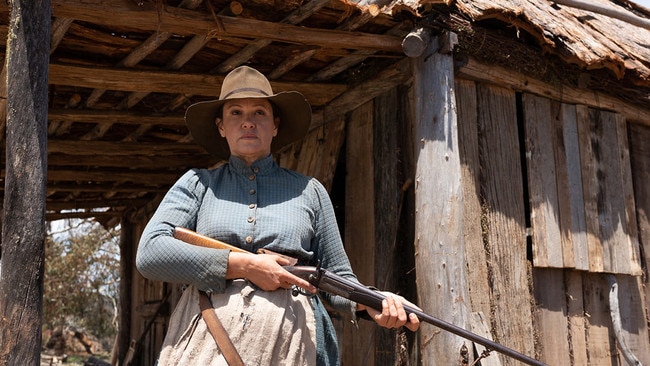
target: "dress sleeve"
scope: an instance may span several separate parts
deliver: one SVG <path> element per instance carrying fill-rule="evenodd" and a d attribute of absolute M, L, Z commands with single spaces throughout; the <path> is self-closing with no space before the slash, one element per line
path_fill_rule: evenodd
<path fill-rule="evenodd" d="M 348 279 L 358 282 L 356 275 L 353 272 L 341 238 L 331 200 L 326 190 L 318 180 L 312 178 L 311 182 L 314 188 L 315 200 L 315 220 L 314 225 L 315 231 L 313 247 L 316 248 L 316 259 L 321 261 L 321 266 L 326 269 Z M 343 313 L 349 313 L 354 320 L 355 317 L 356 303 L 342 297 L 325 293 L 321 293 L 324 300 L 335 309 Z"/>
<path fill-rule="evenodd" d="M 226 286 L 226 274 L 229 252 L 225 250 L 210 249 L 188 244 L 173 237 L 173 229 L 178 226 L 195 230 L 197 217 L 203 197 L 209 183 L 209 171 L 196 169 L 189 171 L 181 177 L 167 193 L 151 219 L 146 226 L 140 240 L 136 256 L 136 267 L 143 276 L 150 279 L 173 283 L 191 284 L 204 291 L 223 292 Z"/>

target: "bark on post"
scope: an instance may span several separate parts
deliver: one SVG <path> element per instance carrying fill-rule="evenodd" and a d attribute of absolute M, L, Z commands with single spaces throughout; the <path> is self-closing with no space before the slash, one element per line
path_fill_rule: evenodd
<path fill-rule="evenodd" d="M 469 329 L 469 309 L 465 302 L 469 297 L 466 281 L 466 268 L 464 255 L 463 212 L 460 155 L 454 88 L 453 60 L 451 55 L 438 53 L 438 40 L 434 39 L 422 56 L 413 60 L 414 80 L 414 104 L 415 114 L 413 131 L 414 135 L 415 183 L 415 239 L 416 265 L 419 306 L 426 312 L 462 328 Z M 461 365 L 468 352 L 471 358 L 471 343 L 460 337 L 424 323 L 420 332 L 421 356 L 424 365 Z"/>
<path fill-rule="evenodd" d="M 2 253 L 2 272 L 0 276 L 0 365 L 40 365 L 44 247 L 45 231 L 45 196 L 47 165 L 47 95 L 51 10 L 51 2 L 43 0 L 15 0 L 12 4 L 6 65 L 7 69 L 7 83 L 6 164 L 5 194 L 3 208 Z"/>

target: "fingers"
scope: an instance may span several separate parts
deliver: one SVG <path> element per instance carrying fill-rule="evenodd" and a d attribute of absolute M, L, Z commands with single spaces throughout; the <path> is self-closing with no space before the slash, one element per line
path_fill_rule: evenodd
<path fill-rule="evenodd" d="M 369 309 L 367 310 L 379 326 L 390 328 L 398 328 L 403 326 L 412 331 L 418 331 L 420 322 L 415 314 L 407 314 L 403 306 L 404 303 L 409 303 L 401 297 L 390 293 L 384 293 L 388 296 L 382 301 L 382 308 L 381 312 Z"/>

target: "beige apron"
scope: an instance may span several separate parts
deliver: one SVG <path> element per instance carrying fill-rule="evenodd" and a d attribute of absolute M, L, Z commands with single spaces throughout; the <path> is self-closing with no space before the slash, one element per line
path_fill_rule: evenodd
<path fill-rule="evenodd" d="M 211 301 L 219 318 L 243 360 L 245 365 L 316 365 L 316 340 L 315 319 L 311 300 L 304 296 L 292 296 L 291 291 L 282 289 L 272 292 L 268 292 L 257 289 L 245 280 L 235 280 L 228 284 L 225 294 L 211 294 Z M 202 318 L 199 306 L 199 291 L 191 285 L 184 292 L 171 318 L 169 327 L 158 362 L 159 366 L 207 365 L 214 366 L 227 364 L 210 333 L 205 322 Z"/>

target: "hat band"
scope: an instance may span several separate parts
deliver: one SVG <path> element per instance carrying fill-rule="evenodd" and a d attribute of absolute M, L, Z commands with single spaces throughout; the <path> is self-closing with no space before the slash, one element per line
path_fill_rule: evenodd
<path fill-rule="evenodd" d="M 264 91 L 260 89 L 254 88 L 238 88 L 240 89 L 235 89 L 230 92 L 223 97 L 222 100 L 225 99 L 234 94 L 245 92 L 257 92 L 266 96 L 270 95 Z"/>

